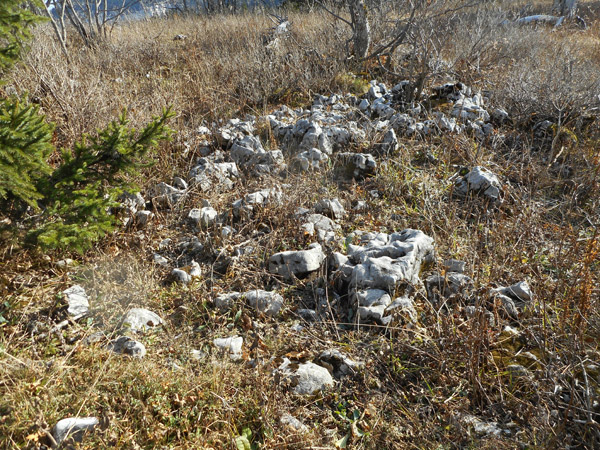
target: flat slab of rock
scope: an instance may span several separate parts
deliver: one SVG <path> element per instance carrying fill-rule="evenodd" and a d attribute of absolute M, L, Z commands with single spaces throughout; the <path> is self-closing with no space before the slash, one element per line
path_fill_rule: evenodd
<path fill-rule="evenodd" d="M 70 435 L 75 441 L 81 441 L 84 433 L 91 430 L 99 424 L 99 420 L 95 417 L 83 417 L 79 418 L 76 417 L 72 418 L 66 418 L 59 421 L 53 428 L 53 436 L 57 444 L 59 444 Z"/>
<path fill-rule="evenodd" d="M 320 268 L 325 259 L 325 255 L 320 244 L 316 243 L 310 245 L 308 250 L 292 251 L 287 251 L 274 254 L 269 260 L 269 272 L 280 275 L 286 280 L 291 281 L 294 277 L 301 278 Z"/>
<path fill-rule="evenodd" d="M 84 288 L 79 285 L 75 285 L 70 288 L 66 289 L 63 293 L 66 297 L 68 303 L 68 307 L 67 311 L 70 315 L 75 316 L 79 316 L 87 314 L 89 310 L 89 305 L 88 296 L 85 291 Z"/>
<path fill-rule="evenodd" d="M 164 323 L 162 319 L 155 313 L 149 310 L 142 308 L 133 308 L 127 312 L 121 324 L 132 331 L 145 331 L 150 328 L 156 327 Z"/>

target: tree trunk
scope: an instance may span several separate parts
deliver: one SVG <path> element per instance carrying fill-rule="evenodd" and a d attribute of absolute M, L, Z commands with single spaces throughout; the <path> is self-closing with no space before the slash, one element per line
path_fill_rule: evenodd
<path fill-rule="evenodd" d="M 367 57 L 371 41 L 371 37 L 370 28 L 367 15 L 367 9 L 364 0 L 349 0 L 350 11 L 352 19 L 354 51 L 355 56 L 361 59 Z"/>
<path fill-rule="evenodd" d="M 574 16 L 577 8 L 577 0 L 554 0 L 553 10 L 559 15 L 569 17 L 569 18 Z"/>

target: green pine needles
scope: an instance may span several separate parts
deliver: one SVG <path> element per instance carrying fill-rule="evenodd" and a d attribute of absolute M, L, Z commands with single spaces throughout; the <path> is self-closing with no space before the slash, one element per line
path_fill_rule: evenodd
<path fill-rule="evenodd" d="M 33 207 L 37 207 L 37 201 L 43 197 L 37 190 L 35 185 L 42 177 L 50 175 L 51 169 L 46 161 L 54 149 L 51 143 L 53 127 L 47 123 L 36 107 L 24 104 L 18 100 L 4 100 L 0 105 L 0 197 L 4 199 L 15 197 Z"/>
<path fill-rule="evenodd" d="M 43 224 L 30 233 L 29 238 L 46 248 L 61 248 L 74 249 L 81 252 L 107 233 L 113 231 L 119 220 L 110 211 L 119 206 L 117 199 L 124 191 L 134 191 L 138 188 L 129 181 L 141 168 L 150 165 L 146 157 L 148 152 L 156 147 L 160 141 L 170 138 L 171 131 L 165 124 L 174 114 L 170 109 L 165 109 L 161 116 L 157 117 L 140 132 L 130 128 L 125 112 L 118 120 L 113 122 L 95 136 L 85 136 L 75 146 L 74 151 L 62 150 L 63 162 L 49 177 L 39 184 L 39 190 L 44 196 Z"/>
<path fill-rule="evenodd" d="M 128 181 L 143 167 L 150 165 L 148 155 L 161 141 L 170 138 L 171 132 L 166 123 L 174 115 L 169 107 L 140 131 L 130 128 L 126 113 L 93 136 L 84 136 L 72 149 L 61 149 L 62 163 L 54 169 L 48 163 L 49 156 L 57 151 L 52 144 L 54 126 L 48 124 L 38 108 L 15 98 L 0 99 L 0 205 L 4 212 L 19 215 L 28 229 L 27 242 L 51 249 L 72 249 L 82 252 L 103 236 L 114 230 L 119 220 L 110 212 L 118 206 L 117 197 L 125 191 L 135 191 L 136 187 Z M 40 19 L 23 6 L 27 3 L 22 0 L 0 0 L 0 74 L 14 65 L 23 50 L 25 41 L 30 35 L 28 27 Z M 37 215 L 27 217 L 24 213 L 28 205 Z"/>

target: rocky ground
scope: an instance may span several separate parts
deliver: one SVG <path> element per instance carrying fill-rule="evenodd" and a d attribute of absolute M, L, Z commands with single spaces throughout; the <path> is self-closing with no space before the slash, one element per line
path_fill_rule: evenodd
<path fill-rule="evenodd" d="M 591 141 L 597 122 L 569 133 L 551 116 L 518 121 L 492 92 L 456 79 L 427 87 L 415 97 L 411 82 L 365 81 L 362 93 L 317 94 L 301 107 L 280 105 L 258 114 L 205 123 L 193 129 L 171 157 L 177 161 L 169 175 L 150 176 L 140 193 L 122 196 L 123 229 L 88 256 L 5 254 L 2 315 L 0 428 L 7 448 L 339 448 L 594 448 L 600 444 L 600 354 L 598 348 L 598 149 Z"/>

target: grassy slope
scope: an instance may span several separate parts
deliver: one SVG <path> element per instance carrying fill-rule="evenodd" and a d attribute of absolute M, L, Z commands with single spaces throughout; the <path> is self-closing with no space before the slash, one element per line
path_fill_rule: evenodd
<path fill-rule="evenodd" d="M 160 213 L 145 233 L 119 232 L 77 261 L 77 268 L 61 269 L 54 262 L 64 256 L 21 251 L 7 241 L 2 250 L 1 294 L 5 300 L 0 338 L 0 448 L 35 448 L 58 419 L 74 415 L 102 417 L 102 430 L 87 437 L 81 448 L 231 448 L 232 439 L 248 427 L 262 448 L 328 448 L 353 428 L 342 416 L 358 409 L 365 438 L 350 438 L 352 448 L 514 448 L 522 443 L 531 448 L 563 447 L 569 444 L 592 448 L 597 439 L 597 408 L 599 373 L 581 368 L 600 361 L 598 307 L 598 136 L 596 128 L 579 129 L 575 118 L 567 126 L 579 135 L 576 142 L 566 140 L 557 162 L 575 169 L 566 179 L 547 167 L 551 143 L 534 142 L 531 127 L 535 116 L 551 117 L 560 101 L 579 113 L 590 93 L 586 88 L 600 70 L 598 21 L 584 32 L 520 29 L 490 32 L 484 50 L 472 46 L 479 30 L 471 19 L 440 48 L 456 75 L 473 86 L 490 91 L 494 104 L 508 108 L 515 120 L 499 131 L 516 135 L 513 148 L 478 146 L 470 137 L 449 135 L 424 141 L 403 140 L 400 155 L 366 182 L 340 184 L 329 170 L 307 176 L 291 174 L 286 205 L 267 209 L 244 226 L 232 245 L 249 239 L 251 231 L 266 224 L 272 231 L 256 242 L 265 252 L 246 256 L 224 275 L 213 274 L 209 264 L 202 265 L 204 276 L 190 288 L 165 284 L 166 274 L 147 261 L 161 239 L 183 235 L 180 218 L 204 197 L 198 192 L 172 213 Z M 116 30 L 110 43 L 97 52 L 72 45 L 73 65 L 69 67 L 49 40 L 39 38 L 11 84 L 37 100 L 57 127 L 56 142 L 67 147 L 84 132 L 93 132 L 127 107 L 137 125 L 169 103 L 180 113 L 173 124 L 178 136 L 158 152 L 156 165 L 140 182 L 144 188 L 187 172 L 200 139 L 194 131 L 199 125 L 249 113 L 262 114 L 277 104 L 306 105 L 313 93 L 344 92 L 362 86 L 343 74 L 352 69 L 340 54 L 347 31 L 324 14 L 290 14 L 294 35 L 281 52 L 269 52 L 261 45 L 261 33 L 273 24 L 263 16 L 174 19 L 135 23 Z M 391 231 L 408 227 L 420 229 L 435 238 L 438 261 L 452 257 L 465 260 L 480 297 L 490 287 L 527 279 L 536 295 L 535 304 L 518 323 L 525 337 L 515 342 L 501 333 L 504 322 L 495 309 L 496 326 L 436 310 L 421 296 L 418 300 L 419 327 L 338 332 L 331 324 L 318 325 L 301 337 L 288 328 L 297 319 L 291 307 L 312 296 L 318 280 L 280 287 L 289 305 L 282 321 L 254 317 L 251 311 L 239 307 L 223 315 L 210 306 L 216 293 L 274 284 L 265 269 L 265 258 L 283 248 L 299 248 L 309 242 L 288 215 L 298 206 L 310 207 L 323 196 L 368 200 L 370 213 L 351 215 L 343 224 L 344 234 L 356 229 Z M 201 363 L 188 358 L 190 348 L 209 350 L 213 338 L 235 333 L 245 336 L 248 361 L 305 351 L 314 356 L 333 345 L 368 363 L 363 371 L 317 397 L 301 398 L 291 395 L 271 373 L 272 366 L 224 362 L 216 355 Z M 146 306 L 168 320 L 165 329 L 142 337 L 149 353 L 141 362 L 114 356 L 100 346 L 78 346 L 79 340 L 100 329 L 110 329 L 130 306 Z M 509 182 L 508 196 L 499 210 L 489 214 L 479 203 L 447 200 L 447 180 L 458 166 L 487 165 Z M 61 316 L 58 293 L 76 282 L 85 286 L 97 311 L 92 322 L 73 324 L 60 334 L 46 332 Z M 458 417 L 468 412 L 484 419 L 516 424 L 517 436 L 479 439 Z M 232 192 L 211 194 L 208 199 L 218 211 L 260 184 L 247 179 Z M 514 362 L 530 366 L 536 377 L 530 382 L 512 380 L 505 367 Z M 311 427 L 307 435 L 292 431 L 278 422 L 287 411 Z M 219 238 L 202 231 L 200 239 L 220 249 Z M 376 67 L 361 77 L 385 79 Z M 434 154 L 440 164 L 426 165 L 423 154 Z M 519 351 L 537 355 L 538 362 L 514 355 Z M 32 323 L 37 329 L 47 337 L 32 338 Z M 178 32 L 189 36 L 184 42 L 171 40 Z M 366 192 L 376 189 L 383 195 L 372 200 Z M 479 53 L 478 68 L 473 65 L 473 52 Z M 180 156 L 188 144 L 192 150 L 187 157 Z M 376 36 L 383 36 L 385 28 L 376 26 Z"/>

